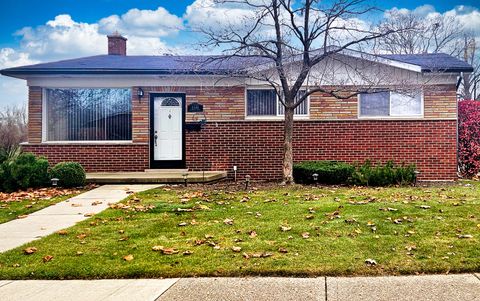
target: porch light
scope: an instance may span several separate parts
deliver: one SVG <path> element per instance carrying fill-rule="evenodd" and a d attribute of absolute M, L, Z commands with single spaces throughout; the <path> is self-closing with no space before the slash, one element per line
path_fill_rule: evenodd
<path fill-rule="evenodd" d="M 144 92 L 142 88 L 140 86 L 137 91 L 137 95 L 139 99 L 139 103 L 140 102 L 142 97 L 144 96 Z"/>
<path fill-rule="evenodd" d="M 315 183 L 316 182 L 318 181 L 319 174 L 315 173 L 311 175 L 313 176 L 312 177 Z"/>
<path fill-rule="evenodd" d="M 56 187 L 58 184 L 59 179 L 57 178 L 53 178 L 51 179 L 52 185 L 52 186 Z"/>
<path fill-rule="evenodd" d="M 250 179 L 251 179 L 250 175 L 246 175 L 245 178 L 245 189 L 248 190 L 248 187 L 250 183 Z"/>
<path fill-rule="evenodd" d="M 183 178 L 185 187 L 187 186 L 188 177 L 188 173 L 184 173 L 182 174 Z"/>

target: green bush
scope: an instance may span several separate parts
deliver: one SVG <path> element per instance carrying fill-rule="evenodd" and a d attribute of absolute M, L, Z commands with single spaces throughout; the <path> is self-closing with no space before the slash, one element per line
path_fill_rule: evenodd
<path fill-rule="evenodd" d="M 379 164 L 375 166 L 368 160 L 363 164 L 356 167 L 350 178 L 349 183 L 354 185 L 367 186 L 379 186 L 402 185 L 412 184 L 415 180 L 415 165 L 407 165 L 403 164 L 400 166 L 396 166 L 393 161 L 389 161 L 384 165 Z"/>
<path fill-rule="evenodd" d="M 293 175 L 295 182 L 305 184 L 310 184 L 315 182 L 313 178 L 313 174 L 318 174 L 318 183 L 329 184 L 341 184 L 346 183 L 351 176 L 355 168 L 351 165 L 346 163 L 335 161 L 305 161 L 300 163 L 294 164 L 293 171 Z"/>
<path fill-rule="evenodd" d="M 51 173 L 52 178 L 59 178 L 59 186 L 66 187 L 77 187 L 85 185 L 86 177 L 85 171 L 81 164 L 74 162 L 62 162 L 57 164 L 52 168 Z"/>
<path fill-rule="evenodd" d="M 10 162 L 4 162 L 4 167 L 3 171 L 13 181 L 8 185 L 11 186 L 4 189 L 9 190 L 14 190 L 19 188 L 24 189 L 28 188 L 41 187 L 49 184 L 48 161 L 42 157 L 36 157 L 31 153 L 22 153 L 17 158 Z"/>

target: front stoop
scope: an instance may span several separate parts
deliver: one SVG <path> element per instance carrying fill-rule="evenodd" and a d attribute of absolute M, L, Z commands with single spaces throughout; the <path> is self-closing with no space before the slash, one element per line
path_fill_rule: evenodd
<path fill-rule="evenodd" d="M 87 173 L 86 178 L 88 183 L 105 184 L 116 184 L 123 183 L 121 184 L 144 183 L 185 183 L 184 174 L 187 173 L 187 183 L 205 183 L 212 182 L 224 179 L 228 176 L 226 171 L 189 171 L 191 172 L 169 170 L 165 171 L 157 171 L 149 170 L 145 172 L 109 172 Z"/>

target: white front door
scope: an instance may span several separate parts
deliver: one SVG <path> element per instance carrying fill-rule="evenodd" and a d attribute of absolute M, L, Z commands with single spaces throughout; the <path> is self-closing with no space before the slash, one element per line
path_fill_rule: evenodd
<path fill-rule="evenodd" d="M 154 160 L 182 160 L 182 97 L 173 97 L 170 96 L 166 97 L 154 97 Z"/>

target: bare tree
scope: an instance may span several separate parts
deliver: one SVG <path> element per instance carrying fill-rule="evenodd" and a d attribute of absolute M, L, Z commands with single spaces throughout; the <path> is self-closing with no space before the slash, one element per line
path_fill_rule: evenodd
<path fill-rule="evenodd" d="M 388 13 L 379 26 L 382 31 L 391 31 L 392 33 L 377 40 L 374 47 L 376 52 L 385 52 L 393 54 L 437 53 L 442 52 L 457 56 L 461 54 L 462 44 L 462 25 L 452 16 L 435 15 L 431 17 L 427 17 L 416 14 L 414 11 L 403 12 L 399 11 L 393 11 Z"/>
<path fill-rule="evenodd" d="M 0 151 L 5 157 L 10 157 L 19 152 L 20 147 L 20 143 L 26 141 L 27 131 L 27 123 L 26 112 L 25 107 L 7 107 L 2 111 L 0 111 Z"/>
<path fill-rule="evenodd" d="M 459 94 L 460 98 L 465 99 L 472 99 L 480 97 L 477 93 L 477 85 L 480 85 L 480 50 L 473 34 L 465 31 L 464 27 L 460 23 L 454 16 L 435 14 L 431 16 L 423 16 L 411 11 L 406 12 L 402 11 L 391 11 L 384 19 L 379 26 L 381 31 L 391 31 L 392 34 L 381 37 L 375 41 L 373 48 L 376 53 L 403 54 L 436 53 L 446 53 L 465 61 L 474 67 L 473 73 L 464 73 L 462 84 Z"/>
<path fill-rule="evenodd" d="M 362 0 L 338 0 L 334 1 L 306 0 L 302 1 L 286 0 L 216 0 L 214 3 L 241 6 L 250 12 L 247 16 L 223 28 L 205 26 L 199 29 L 206 37 L 205 46 L 216 46 L 222 48 L 228 59 L 239 57 L 251 59 L 247 73 L 242 71 L 238 76 L 262 83 L 274 89 L 284 109 L 283 178 L 285 184 L 293 183 L 292 173 L 293 169 L 293 129 L 295 109 L 313 93 L 320 92 L 342 99 L 353 97 L 363 90 L 375 85 L 379 81 L 367 77 L 361 70 L 365 67 L 374 65 L 371 61 L 362 67 L 362 60 L 349 61 L 345 59 L 338 70 L 330 70 L 336 61 L 342 60 L 342 54 L 350 48 L 361 49 L 362 45 L 388 35 L 394 31 L 367 26 L 359 18 L 375 9 Z M 338 80 L 333 81 L 341 72 L 346 85 L 338 85 Z M 353 86 L 354 79 L 360 79 L 361 85 Z"/>
<path fill-rule="evenodd" d="M 480 96 L 478 92 L 478 88 L 480 88 L 480 48 L 477 44 L 475 37 L 471 34 L 465 34 L 463 38 L 463 46 L 462 44 L 463 55 L 462 59 L 468 63 L 473 67 L 474 71 L 471 73 L 464 73 L 463 78 L 462 85 L 459 94 L 462 99 L 472 100 L 476 100 L 480 99 Z"/>

